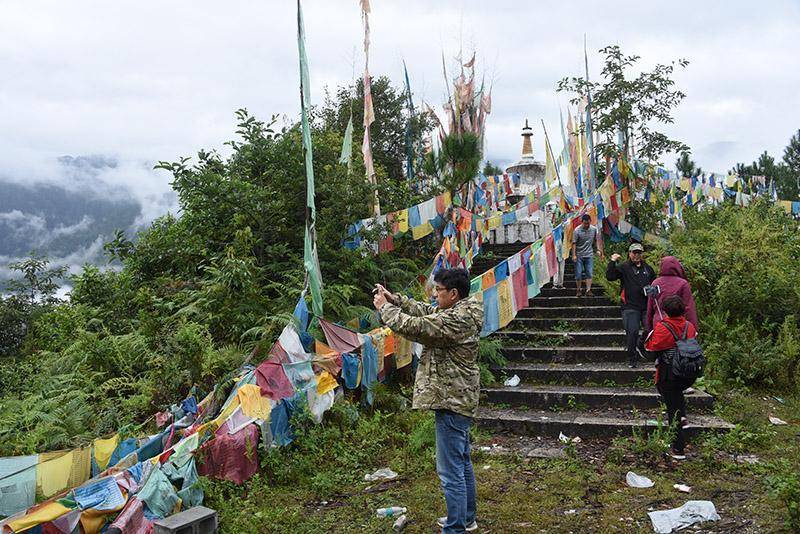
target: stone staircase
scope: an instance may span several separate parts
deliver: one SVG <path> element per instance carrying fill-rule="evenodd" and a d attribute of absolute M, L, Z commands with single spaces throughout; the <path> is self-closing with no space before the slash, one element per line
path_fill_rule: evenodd
<path fill-rule="evenodd" d="M 508 326 L 491 337 L 501 339 L 508 364 L 495 371 L 506 377 L 518 375 L 522 381 L 515 388 L 499 385 L 484 388 L 477 420 L 482 427 L 522 435 L 555 437 L 562 433 L 583 438 L 603 438 L 629 434 L 635 429 L 646 430 L 655 426 L 661 417 L 658 394 L 653 383 L 653 364 L 643 360 L 637 369 L 628 368 L 624 333 L 619 307 L 604 295 L 602 287 L 593 287 L 594 297 L 577 297 L 572 264 L 566 264 L 565 289 L 555 289 L 548 284 Z M 712 414 L 714 398 L 700 390 L 686 395 L 689 425 L 686 429 L 688 436 L 704 431 L 724 431 L 733 427 Z M 524 247 L 524 242 L 511 245 L 487 245 L 471 269 L 471 276 L 478 275 Z"/>

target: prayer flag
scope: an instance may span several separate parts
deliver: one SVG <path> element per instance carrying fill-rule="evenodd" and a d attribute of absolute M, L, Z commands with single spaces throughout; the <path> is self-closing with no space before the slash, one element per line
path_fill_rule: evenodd
<path fill-rule="evenodd" d="M 310 104 L 310 86 L 305 44 L 305 36 L 302 12 L 300 0 L 298 0 L 297 8 L 298 42 L 300 73 L 301 116 L 302 142 L 305 159 L 306 179 L 306 221 L 304 241 L 304 266 L 306 273 L 306 287 L 310 287 L 312 298 L 312 306 L 315 314 L 321 317 L 323 313 L 322 280 L 317 252 L 316 237 L 316 216 L 312 141 L 307 108 Z"/>
<path fill-rule="evenodd" d="M 484 321 L 481 335 L 484 336 L 491 334 L 500 328 L 499 312 L 498 307 L 498 288 L 496 285 L 483 290 Z"/>
<path fill-rule="evenodd" d="M 497 284 L 497 295 L 498 303 L 499 323 L 501 328 L 509 324 L 514 317 L 514 312 L 511 287 L 507 278 Z"/>

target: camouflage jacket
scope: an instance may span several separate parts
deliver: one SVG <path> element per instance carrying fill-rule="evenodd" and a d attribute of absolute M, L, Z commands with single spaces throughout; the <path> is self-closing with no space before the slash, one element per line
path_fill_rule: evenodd
<path fill-rule="evenodd" d="M 451 309 L 439 310 L 433 306 L 415 301 L 404 296 L 399 296 L 399 306 L 388 303 L 380 308 L 381 322 L 398 334 L 425 346 L 417 368 L 413 396 L 413 409 L 445 409 L 473 418 L 477 408 L 480 389 L 480 374 L 477 362 L 479 333 L 483 323 L 483 305 L 473 298 L 461 299 Z"/>

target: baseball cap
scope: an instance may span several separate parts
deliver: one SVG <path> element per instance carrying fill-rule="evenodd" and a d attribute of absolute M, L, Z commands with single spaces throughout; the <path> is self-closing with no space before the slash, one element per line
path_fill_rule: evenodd
<path fill-rule="evenodd" d="M 639 251 L 643 252 L 643 248 L 642 244 L 638 243 L 632 243 L 629 247 L 628 251 L 630 252 Z"/>

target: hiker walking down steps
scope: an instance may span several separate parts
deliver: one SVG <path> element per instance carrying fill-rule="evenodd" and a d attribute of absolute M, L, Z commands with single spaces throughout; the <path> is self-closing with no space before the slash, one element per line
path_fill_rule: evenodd
<path fill-rule="evenodd" d="M 686 308 L 681 298 L 675 294 L 665 298 L 663 304 L 664 319 L 657 323 L 647 340 L 645 346 L 648 351 L 657 353 L 655 383 L 666 407 L 669 425 L 675 428 L 675 434 L 670 453 L 673 458 L 680 460 L 685 459 L 684 451 L 685 443 L 684 428 L 687 424 L 684 390 L 690 387 L 695 381 L 696 368 L 682 374 L 676 369 L 678 356 L 675 352 L 679 340 L 692 339 L 696 338 L 697 332 L 694 326 L 685 316 Z M 705 362 L 701 355 L 697 361 L 700 366 Z"/>
<path fill-rule="evenodd" d="M 581 225 L 576 228 L 573 233 L 572 248 L 572 260 L 575 265 L 575 275 L 577 288 L 576 292 L 576 296 L 581 296 L 581 280 L 585 280 L 585 296 L 592 296 L 591 288 L 592 284 L 594 255 L 597 241 L 597 229 L 591 225 L 591 218 L 589 214 L 583 214 L 581 218 Z"/>
<path fill-rule="evenodd" d="M 476 486 L 470 451 L 470 430 L 477 407 L 480 390 L 480 371 L 477 363 L 479 333 L 483 324 L 483 304 L 473 298 L 469 298 L 470 280 L 465 269 L 442 269 L 434 277 L 437 306 L 417 302 L 407 297 L 391 293 L 380 285 L 376 285 L 374 303 L 382 323 L 398 334 L 424 346 L 415 377 L 412 405 L 413 409 L 430 409 L 435 412 L 436 466 L 446 501 L 447 516 L 437 520 L 444 534 L 451 534 L 477 530 L 476 513 Z"/>
<path fill-rule="evenodd" d="M 622 257 L 616 253 L 611 256 L 606 273 L 607 280 L 612 281 L 621 280 L 622 317 L 626 335 L 626 344 L 628 355 L 629 367 L 635 368 L 637 364 L 637 347 L 640 336 L 640 329 L 646 317 L 647 305 L 647 297 L 644 292 L 644 288 L 652 283 L 655 278 L 655 272 L 644 260 L 644 249 L 640 243 L 632 243 L 628 250 L 629 259 L 621 264 L 616 264 Z"/>

